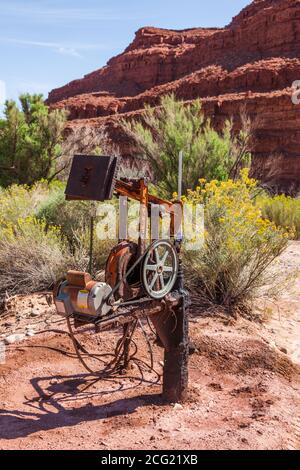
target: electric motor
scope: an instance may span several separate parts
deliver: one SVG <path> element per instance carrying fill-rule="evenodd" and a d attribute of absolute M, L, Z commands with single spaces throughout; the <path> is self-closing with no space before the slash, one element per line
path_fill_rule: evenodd
<path fill-rule="evenodd" d="M 54 299 L 57 311 L 61 315 L 65 317 L 76 316 L 88 320 L 89 318 L 93 320 L 107 316 L 112 309 L 111 305 L 113 301 L 112 292 L 112 288 L 106 283 L 93 281 L 90 275 L 87 273 L 73 271 L 69 271 L 67 275 L 67 280 L 60 283 L 56 288 L 54 294 Z"/>

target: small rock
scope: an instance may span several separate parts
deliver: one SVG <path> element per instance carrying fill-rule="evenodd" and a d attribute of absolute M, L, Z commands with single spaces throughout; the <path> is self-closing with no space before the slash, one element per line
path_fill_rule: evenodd
<path fill-rule="evenodd" d="M 107 447 L 108 445 L 105 441 L 101 441 L 98 443 L 102 446 Z"/>
<path fill-rule="evenodd" d="M 239 423 L 239 428 L 242 429 L 250 428 L 248 427 L 251 426 L 247 423 L 241 423 L 240 425 Z"/>
<path fill-rule="evenodd" d="M 41 315 L 41 312 L 40 311 L 36 309 L 32 309 L 30 315 L 32 317 L 37 317 Z"/>
<path fill-rule="evenodd" d="M 222 385 L 218 383 L 211 383 L 210 382 L 209 387 L 212 389 L 216 391 L 222 391 L 223 389 Z"/>
<path fill-rule="evenodd" d="M 181 404 L 177 403 L 174 405 L 174 410 L 182 410 L 183 408 L 183 406 Z"/>
<path fill-rule="evenodd" d="M 287 348 L 283 347 L 279 347 L 279 349 L 282 353 L 287 355 L 288 353 L 288 352 Z"/>
<path fill-rule="evenodd" d="M 31 337 L 35 336 L 35 332 L 32 330 L 27 330 L 26 335 L 27 337 Z"/>
<path fill-rule="evenodd" d="M 194 343 L 190 341 L 189 344 L 189 355 L 192 355 L 198 352 L 197 348 L 195 344 L 196 343 Z"/>
<path fill-rule="evenodd" d="M 14 334 L 5 338 L 4 343 L 8 345 L 11 344 L 13 344 L 17 342 L 23 341 L 25 339 L 25 335 L 23 334 Z"/>

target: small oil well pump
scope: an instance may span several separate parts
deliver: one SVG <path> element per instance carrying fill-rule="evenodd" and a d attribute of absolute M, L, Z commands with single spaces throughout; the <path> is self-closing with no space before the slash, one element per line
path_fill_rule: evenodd
<path fill-rule="evenodd" d="M 122 237 L 112 250 L 107 260 L 105 274 L 105 282 L 98 282 L 92 279 L 91 274 L 84 272 L 69 271 L 64 281 L 58 283 L 53 294 L 57 312 L 66 318 L 70 329 L 72 320 L 76 329 L 85 324 L 94 325 L 97 332 L 110 326 L 122 325 L 125 332 L 123 346 L 130 340 L 130 324 L 146 316 L 155 328 L 159 342 L 164 348 L 163 397 L 170 402 L 182 401 L 186 397 L 188 382 L 188 325 L 187 312 L 189 300 L 187 291 L 184 289 L 181 256 L 181 222 L 182 206 L 180 200 L 176 203 L 164 200 L 150 194 L 145 179 L 131 180 L 117 179 L 118 161 L 116 157 L 78 155 L 74 157 L 66 191 L 66 199 L 73 200 L 107 201 L 115 195 L 123 197 L 119 200 L 124 202 L 124 197 L 140 202 L 139 227 L 138 241 L 134 242 Z M 156 213 L 159 219 L 163 210 L 170 214 L 170 239 L 159 239 L 155 229 L 151 226 L 151 237 L 147 243 L 147 230 L 150 213 Z M 76 349 L 76 340 L 72 334 L 73 343 Z"/>

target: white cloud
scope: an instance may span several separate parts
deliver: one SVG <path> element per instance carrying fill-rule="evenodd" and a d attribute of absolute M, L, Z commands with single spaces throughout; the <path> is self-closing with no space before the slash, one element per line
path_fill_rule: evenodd
<path fill-rule="evenodd" d="M 4 104 L 6 99 L 6 86 L 4 81 L 0 80 L 0 106 Z"/>
<path fill-rule="evenodd" d="M 68 55 L 74 57 L 81 57 L 81 56 L 76 49 L 68 47 L 59 47 L 57 50 L 57 52 L 64 55 Z"/>
<path fill-rule="evenodd" d="M 67 55 L 74 57 L 81 57 L 80 51 L 99 50 L 106 50 L 110 48 L 102 44 L 66 44 L 53 42 L 39 41 L 28 40 L 18 39 L 14 38 L 0 37 L 0 43 L 13 44 L 22 46 L 35 47 L 46 48 L 51 49 L 55 52 L 60 54 Z"/>

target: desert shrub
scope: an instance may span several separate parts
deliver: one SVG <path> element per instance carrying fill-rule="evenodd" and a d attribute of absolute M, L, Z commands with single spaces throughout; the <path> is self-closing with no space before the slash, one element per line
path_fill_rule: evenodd
<path fill-rule="evenodd" d="M 185 252 L 185 258 L 186 274 L 190 287 L 202 305 L 215 304 L 221 305 L 230 310 L 239 307 L 243 309 L 256 292 L 266 281 L 264 275 L 267 269 L 274 260 L 285 248 L 291 235 L 290 231 L 277 226 L 272 222 L 263 217 L 260 209 L 253 200 L 253 193 L 256 189 L 257 182 L 248 177 L 248 170 L 243 170 L 241 174 L 242 178 L 235 182 L 231 180 L 224 182 L 200 180 L 198 187 L 193 191 L 189 191 L 186 200 L 193 203 L 204 204 L 205 218 L 205 239 L 203 247 L 198 252 L 190 251 Z"/>
<path fill-rule="evenodd" d="M 20 219 L 15 223 L 2 224 L 0 231 L 0 296 L 2 296 L 7 292 L 9 294 L 28 293 L 50 288 L 58 278 L 60 278 L 70 266 L 74 265 L 74 260 L 70 254 L 58 228 L 49 226 L 46 230 L 46 223 L 31 216 L 23 219 Z"/>
<path fill-rule="evenodd" d="M 85 269 L 87 269 L 88 264 L 90 241 L 90 222 L 91 212 L 97 208 L 97 204 L 86 201 L 66 201 L 64 192 L 65 186 L 62 184 L 58 184 L 55 191 L 50 193 L 48 198 L 41 204 L 37 213 L 37 218 L 46 222 L 47 226 L 55 226 L 59 227 L 62 235 L 68 242 L 70 252 L 81 259 L 86 259 Z M 107 240 L 99 240 L 95 232 L 93 244 L 93 256 L 94 272 L 98 271 L 104 267 L 106 259 L 113 245 L 113 241 Z M 98 220 L 96 216 L 95 226 Z"/>
<path fill-rule="evenodd" d="M 40 205 L 36 214 L 38 219 L 45 220 L 48 226 L 58 226 L 61 228 L 61 232 L 67 237 L 68 241 L 72 244 L 74 237 L 74 230 L 85 228 L 89 225 L 90 203 L 83 201 L 66 201 L 65 196 L 65 184 L 59 182 L 52 191 L 49 191 L 48 196 Z"/>
<path fill-rule="evenodd" d="M 269 197 L 267 194 L 258 198 L 257 201 L 258 206 L 261 208 L 263 217 L 275 223 L 276 226 L 279 227 L 289 228 L 290 230 L 295 231 L 295 237 L 300 240 L 300 199 L 296 199 L 288 196 L 283 195 L 279 195 L 274 197 Z"/>
<path fill-rule="evenodd" d="M 25 218 L 36 213 L 39 209 L 39 207 L 49 196 L 49 185 L 45 182 L 39 182 L 31 187 L 19 185 L 13 185 L 5 189 L 0 187 L 0 224 L 2 220 L 8 223 L 16 223 L 21 218 Z"/>
<path fill-rule="evenodd" d="M 117 242 L 117 240 L 102 240 L 98 238 L 96 233 L 94 233 L 93 244 L 93 274 L 96 275 L 100 273 L 105 267 L 106 261 L 112 248 Z M 73 234 L 73 249 L 77 258 L 81 259 L 86 258 L 85 270 L 88 270 L 89 260 L 90 234 L 90 230 L 89 227 L 83 228 L 78 227 Z"/>
<path fill-rule="evenodd" d="M 216 131 L 205 117 L 201 107 L 201 100 L 196 100 L 189 104 L 182 101 L 177 101 L 174 95 L 167 95 L 162 98 L 160 107 L 156 108 L 147 107 L 141 121 L 123 121 L 122 127 L 135 144 L 136 152 L 150 162 L 154 174 L 155 182 L 166 197 L 170 197 L 177 188 L 178 162 L 179 151 L 184 151 L 183 174 L 183 188 L 184 194 L 187 189 L 196 187 L 199 178 L 226 180 L 231 176 L 234 180 L 239 174 L 240 169 L 250 163 L 250 149 L 252 126 L 250 121 L 245 114 L 241 114 L 242 128 L 237 134 L 233 134 L 233 123 L 227 120 L 220 132 Z"/>
<path fill-rule="evenodd" d="M 66 273 L 68 269 L 87 270 L 89 265 L 90 217 L 90 202 L 66 201 L 64 193 L 66 184 L 56 181 L 49 184 L 45 181 L 35 183 L 32 187 L 17 185 L 4 189 L 0 189 L 0 299 L 6 293 L 26 293 L 50 288 L 55 280 Z M 113 242 L 98 240 L 95 235 L 94 242 L 94 274 L 103 268 Z"/>

